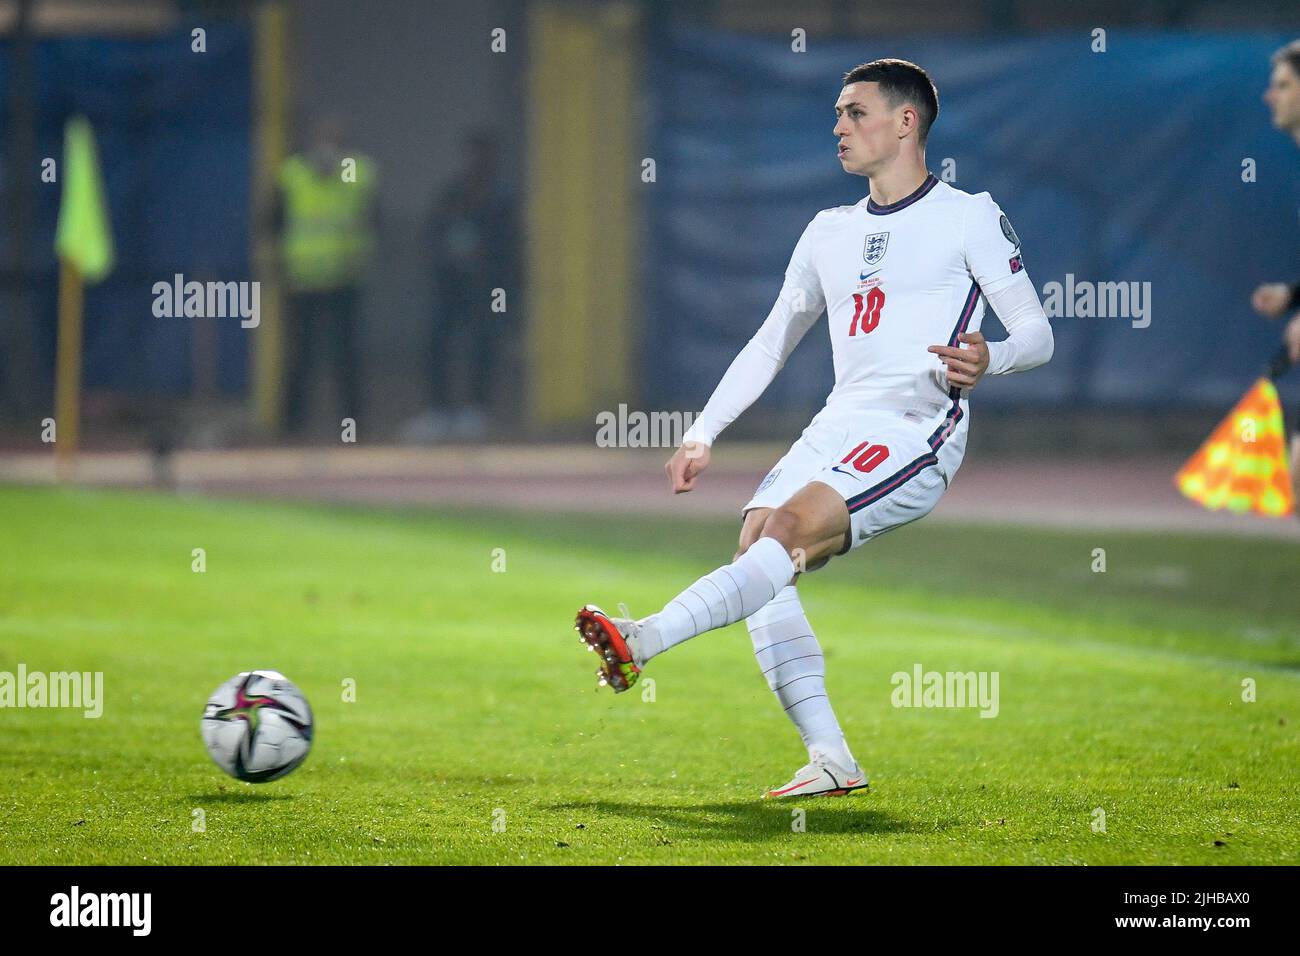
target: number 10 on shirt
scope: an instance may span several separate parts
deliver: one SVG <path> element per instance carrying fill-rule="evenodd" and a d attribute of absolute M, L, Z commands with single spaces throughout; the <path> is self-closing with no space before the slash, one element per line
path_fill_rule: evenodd
<path fill-rule="evenodd" d="M 858 293 L 854 293 L 855 310 L 850 329 L 850 337 L 855 336 L 860 328 L 864 335 L 875 329 L 879 322 L 886 296 L 880 286 L 872 287 L 865 295 Z"/>

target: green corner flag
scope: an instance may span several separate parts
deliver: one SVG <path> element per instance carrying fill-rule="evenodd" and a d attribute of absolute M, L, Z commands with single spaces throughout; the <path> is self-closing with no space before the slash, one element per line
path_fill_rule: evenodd
<path fill-rule="evenodd" d="M 87 283 L 98 283 L 113 269 L 114 251 L 105 193 L 99 166 L 93 130 L 84 116 L 76 116 L 69 119 L 65 127 L 63 170 L 63 187 L 56 233 L 55 250 L 60 259 L 74 266 Z"/>
<path fill-rule="evenodd" d="M 92 128 L 83 116 L 72 117 L 65 126 L 63 186 L 54 247 L 60 263 L 55 409 L 58 432 L 55 453 L 59 475 L 62 480 L 74 476 L 80 431 L 81 382 L 84 294 L 84 285 L 101 281 L 113 269 L 114 251 L 105 195 Z"/>

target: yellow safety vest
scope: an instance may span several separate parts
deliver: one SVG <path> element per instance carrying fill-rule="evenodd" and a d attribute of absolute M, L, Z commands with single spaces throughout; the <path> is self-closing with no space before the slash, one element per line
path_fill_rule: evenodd
<path fill-rule="evenodd" d="M 373 167 L 367 157 L 355 155 L 355 181 L 344 181 L 342 168 L 323 175 L 303 157 L 295 155 L 288 158 L 281 167 L 279 178 L 284 204 L 284 228 L 282 250 L 287 279 L 291 288 L 298 291 L 323 291 L 358 284 L 371 258 L 375 242 L 371 215 L 374 187 Z"/>

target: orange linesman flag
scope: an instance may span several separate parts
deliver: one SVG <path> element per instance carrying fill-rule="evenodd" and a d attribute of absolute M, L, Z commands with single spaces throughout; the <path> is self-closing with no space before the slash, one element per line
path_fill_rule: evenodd
<path fill-rule="evenodd" d="M 1207 440 L 1176 474 L 1174 482 L 1184 495 L 1212 510 L 1226 509 L 1239 513 L 1252 512 L 1272 517 L 1286 516 L 1294 511 L 1294 503 L 1285 450 L 1285 437 L 1282 411 L 1276 388 L 1268 378 L 1261 378 L 1216 428 Z"/>

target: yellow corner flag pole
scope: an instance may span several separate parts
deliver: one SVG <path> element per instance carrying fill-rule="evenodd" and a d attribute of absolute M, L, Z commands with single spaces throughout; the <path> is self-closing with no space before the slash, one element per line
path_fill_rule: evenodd
<path fill-rule="evenodd" d="M 83 279 L 76 265 L 67 259 L 60 259 L 59 279 L 55 422 L 56 426 L 55 456 L 60 481 L 71 477 L 78 445 L 82 357 L 84 288 Z"/>
<path fill-rule="evenodd" d="M 62 178 L 63 185 L 54 247 L 60 262 L 56 380 L 56 457 L 60 479 L 72 476 L 79 439 L 83 327 L 84 285 L 101 281 L 113 268 L 114 252 L 105 194 L 92 127 L 83 116 L 72 117 L 65 126 Z"/>

